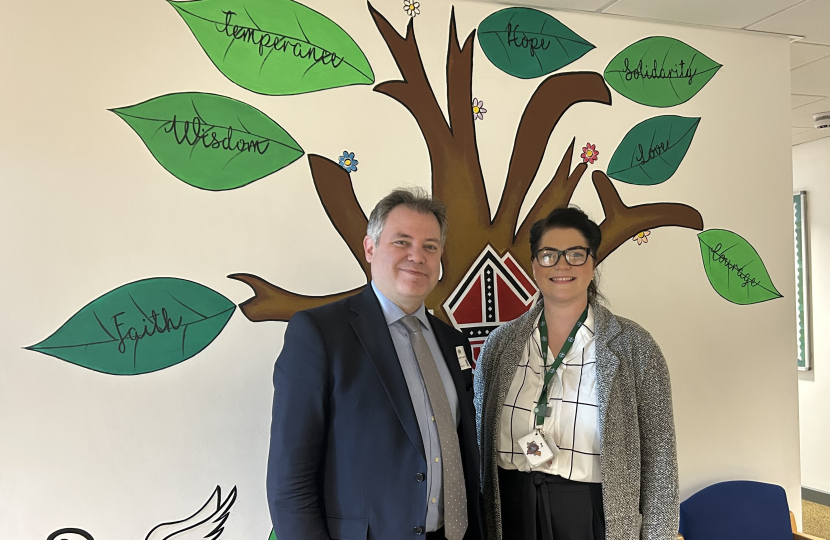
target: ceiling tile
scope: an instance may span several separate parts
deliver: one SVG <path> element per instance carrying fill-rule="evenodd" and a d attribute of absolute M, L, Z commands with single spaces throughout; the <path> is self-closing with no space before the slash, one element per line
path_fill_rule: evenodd
<path fill-rule="evenodd" d="M 496 3 L 520 6 L 525 6 L 552 9 L 562 9 L 594 12 L 607 5 L 609 0 L 501 0 Z"/>
<path fill-rule="evenodd" d="M 791 110 L 791 127 L 813 128 L 814 124 L 813 115 L 822 112 L 830 111 L 830 98 L 825 98 L 825 99 L 800 107 Z"/>
<path fill-rule="evenodd" d="M 811 130 L 813 131 L 805 132 L 793 135 L 792 139 L 793 145 L 801 144 L 804 143 L 823 138 L 830 137 L 830 130 Z"/>
<path fill-rule="evenodd" d="M 827 56 L 830 56 L 830 46 L 803 43 L 799 42 L 795 42 L 790 45 L 790 56 L 791 60 L 790 67 L 793 69 Z"/>
<path fill-rule="evenodd" d="M 622 0 L 602 12 L 649 19 L 731 28 L 742 28 L 796 4 L 801 0 L 759 0 L 737 1 L 709 0 Z"/>
<path fill-rule="evenodd" d="M 791 92 L 795 94 L 818 95 L 830 95 L 830 57 L 826 57 L 798 68 L 791 70 Z"/>
<path fill-rule="evenodd" d="M 830 45 L 830 0 L 807 0 L 749 27 L 750 30 L 755 30 L 793 35 L 803 35 L 805 42 L 819 44 Z"/>
<path fill-rule="evenodd" d="M 810 128 L 799 128 L 793 127 L 792 130 L 792 136 L 814 130 Z"/>
<path fill-rule="evenodd" d="M 822 100 L 828 96 L 822 95 L 813 95 L 795 94 L 791 94 L 791 108 L 796 108 L 804 106 Z"/>

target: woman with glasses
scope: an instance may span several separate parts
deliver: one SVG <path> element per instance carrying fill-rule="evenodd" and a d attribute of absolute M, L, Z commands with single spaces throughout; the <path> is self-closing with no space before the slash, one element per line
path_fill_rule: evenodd
<path fill-rule="evenodd" d="M 533 275 L 541 296 L 529 312 L 491 333 L 482 350 L 475 372 L 475 400 L 482 465 L 482 483 L 489 540 L 673 540 L 677 534 L 679 506 L 675 438 L 668 370 L 661 351 L 648 332 L 634 322 L 614 315 L 599 303 L 594 275 L 601 234 L 599 227 L 577 208 L 558 208 L 532 226 L 530 237 Z"/>

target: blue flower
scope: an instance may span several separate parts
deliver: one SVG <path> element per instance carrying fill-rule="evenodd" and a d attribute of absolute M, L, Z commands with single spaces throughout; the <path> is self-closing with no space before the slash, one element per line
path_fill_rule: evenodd
<path fill-rule="evenodd" d="M 344 151 L 342 156 L 339 157 L 339 165 L 345 169 L 349 173 L 357 170 L 358 160 L 354 159 L 354 153 L 352 152 Z"/>

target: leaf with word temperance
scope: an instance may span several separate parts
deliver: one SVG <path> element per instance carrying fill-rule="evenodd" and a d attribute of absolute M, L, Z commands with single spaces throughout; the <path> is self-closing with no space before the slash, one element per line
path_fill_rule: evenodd
<path fill-rule="evenodd" d="M 291 0 L 195 0 L 170 3 L 183 18 L 206 53 L 218 69 L 233 82 L 251 91 L 268 95 L 288 95 L 358 84 L 373 84 L 374 75 L 366 57 L 354 40 L 337 24 L 318 12 Z"/>
<path fill-rule="evenodd" d="M 631 100 L 644 105 L 656 107 L 670 107 L 686 102 L 694 96 L 703 88 L 722 66 L 694 48 L 676 39 L 662 36 L 655 36 L 646 38 L 628 46 L 611 60 L 604 72 L 605 79 L 611 87 L 624 96 Z"/>
<path fill-rule="evenodd" d="M 503 9 L 492 14 L 480 23 L 478 30 L 479 43 L 488 59 L 501 70 L 515 77 L 526 79 L 547 75 L 575 61 L 595 47 L 553 17 L 535 9 L 520 7 Z"/>
<path fill-rule="evenodd" d="M 698 234 L 704 268 L 711 285 L 720 296 L 733 303 L 744 305 L 757 303 L 782 297 L 773 284 L 763 262 L 757 252 L 744 238 L 733 232 L 720 229 L 711 229 Z"/>
<path fill-rule="evenodd" d="M 152 372 L 167 368 L 190 358 L 206 348 L 221 332 L 235 310 L 235 304 L 214 290 L 194 282 L 177 278 L 149 278 L 121 286 L 92 301 L 74 315 L 47 339 L 26 349 L 37 351 L 98 372 L 119 375 L 134 375 Z"/>
<path fill-rule="evenodd" d="M 212 94 L 190 92 L 163 95 L 133 106 L 113 109 L 115 113 L 128 123 L 141 138 L 157 161 L 174 176 L 193 186 L 208 190 L 226 190 L 241 187 L 279 170 L 301 157 L 304 151 L 287 132 L 269 117 L 254 107 L 230 98 Z"/>
<path fill-rule="evenodd" d="M 669 115 L 665 115 L 648 119 L 633 127 L 626 135 L 615 151 L 609 163 L 607 173 L 609 177 L 634 185 L 655 185 L 666 181 L 676 172 L 686 154 L 701 119 Z"/>

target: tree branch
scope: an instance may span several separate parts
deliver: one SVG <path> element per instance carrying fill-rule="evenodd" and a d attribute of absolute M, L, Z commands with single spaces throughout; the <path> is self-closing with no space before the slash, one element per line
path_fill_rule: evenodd
<path fill-rule="evenodd" d="M 610 179 L 601 171 L 593 171 L 592 179 L 603 208 L 605 218 L 600 225 L 602 240 L 596 262 L 599 263 L 618 247 L 641 231 L 667 226 L 678 226 L 703 231 L 703 218 L 697 210 L 687 205 L 676 203 L 654 203 L 629 207 L 624 204 Z"/>
<path fill-rule="evenodd" d="M 240 273 L 227 276 L 232 279 L 244 282 L 254 290 L 255 296 L 240 304 L 240 308 L 245 316 L 252 322 L 273 321 L 288 321 L 295 312 L 326 304 L 355 294 L 363 289 L 365 285 L 352 290 L 325 296 L 306 296 L 293 293 L 272 284 L 252 274 Z"/>
<path fill-rule="evenodd" d="M 365 276 L 370 280 L 370 264 L 365 260 L 363 242 L 366 232 L 368 221 L 355 195 L 350 175 L 347 171 L 336 163 L 324 157 L 311 154 L 308 159 L 316 190 L 327 214 L 335 228 L 346 243 L 355 258 L 361 266 Z"/>

